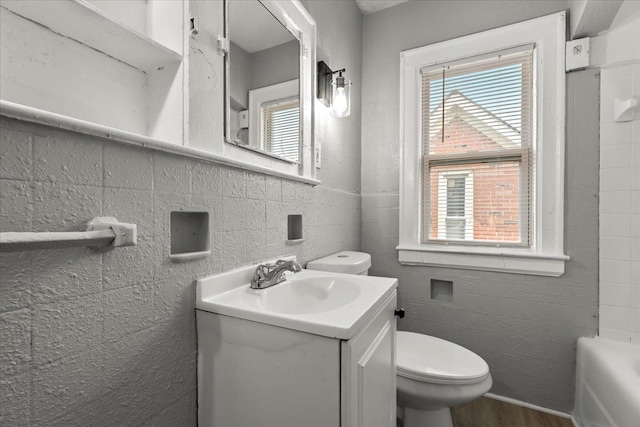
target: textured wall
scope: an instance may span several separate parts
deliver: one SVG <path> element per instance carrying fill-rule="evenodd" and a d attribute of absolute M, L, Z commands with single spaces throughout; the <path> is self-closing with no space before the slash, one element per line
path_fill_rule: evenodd
<path fill-rule="evenodd" d="M 85 248 L 0 254 L 0 426 L 51 426 L 124 425 L 187 426 L 196 424 L 196 353 L 194 313 L 195 278 L 292 252 L 303 262 L 341 250 L 359 250 L 361 238 L 359 95 L 349 120 L 339 120 L 320 115 L 316 120 L 316 136 L 324 142 L 323 166 L 318 175 L 324 184 L 316 187 L 49 128 L 4 119 L 0 119 L 0 231 L 61 231 L 77 229 L 94 216 L 109 215 L 138 225 L 139 245 L 100 254 Z M 360 76 L 361 16 L 354 2 L 309 2 L 309 10 L 318 22 L 319 45 L 327 48 L 324 59 L 342 66 L 345 57 L 354 76 Z M 169 215 L 172 210 L 209 211 L 213 255 L 205 260 L 173 264 L 169 258 Z M 214 60 L 208 73 L 200 73 L 201 80 L 192 80 L 193 136 L 203 146 L 222 136 L 222 61 Z M 306 241 L 293 247 L 285 244 L 286 214 L 302 214 Z M 201 44 L 192 50 L 192 60 L 203 69 L 216 54 L 214 45 L 205 50 Z M 331 23 L 336 7 L 340 12 L 340 28 Z M 210 56 L 194 55 L 201 48 Z M 208 121 L 210 128 L 193 127 Z M 194 7 L 204 6 L 204 2 L 193 1 Z"/>
<path fill-rule="evenodd" d="M 110 425 L 119 424 L 190 425 L 195 424 L 196 362 L 193 279 L 285 253 L 296 253 L 303 262 L 344 249 L 358 250 L 360 241 L 360 196 L 322 186 L 316 187 L 212 165 L 37 126 L 1 120 L 0 231 L 62 231 L 76 229 L 94 216 L 109 215 L 138 225 L 139 245 L 102 254 L 84 248 L 0 254 L 0 359 L 1 373 L 0 425 Z M 169 259 L 169 215 L 172 210 L 209 211 L 213 254 L 209 259 L 184 263 L 172 263 Z M 286 214 L 302 213 L 306 242 L 295 246 L 285 246 Z"/>
<path fill-rule="evenodd" d="M 596 71 L 582 71 L 568 74 L 567 131 L 565 186 L 565 251 L 571 258 L 564 275 L 558 278 L 427 267 L 401 266 L 397 259 L 398 228 L 399 126 L 399 53 L 404 50 L 552 13 L 566 8 L 565 1 L 467 1 L 431 1 L 427 2 L 410 2 L 364 17 L 363 97 L 362 102 L 362 212 L 363 216 L 362 249 L 373 256 L 372 274 L 399 277 L 399 298 L 408 315 L 399 324 L 399 328 L 434 335 L 463 345 L 484 357 L 489 364 L 494 380 L 493 393 L 568 412 L 573 408 L 575 345 L 577 337 L 596 334 L 597 321 L 598 233 L 598 75 Z M 430 300 L 430 279 L 452 280 L 454 296 L 453 302 Z"/>

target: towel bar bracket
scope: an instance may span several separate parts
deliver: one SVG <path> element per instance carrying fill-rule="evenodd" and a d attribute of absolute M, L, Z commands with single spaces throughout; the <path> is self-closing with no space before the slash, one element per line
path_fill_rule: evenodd
<path fill-rule="evenodd" d="M 137 228 L 135 224 L 121 223 L 114 217 L 97 217 L 87 223 L 87 231 L 110 230 L 114 231 L 115 237 L 109 245 L 114 247 L 133 246 L 137 244 Z"/>

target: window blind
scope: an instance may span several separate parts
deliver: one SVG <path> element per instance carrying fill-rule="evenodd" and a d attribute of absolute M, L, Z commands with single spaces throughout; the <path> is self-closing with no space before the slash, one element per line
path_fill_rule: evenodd
<path fill-rule="evenodd" d="M 297 97 L 292 99 L 279 101 L 262 105 L 262 131 L 262 149 L 268 152 L 295 162 L 299 162 L 300 122 L 299 100 Z"/>
<path fill-rule="evenodd" d="M 422 86 L 421 125 L 423 152 L 422 197 L 422 242 L 449 242 L 479 244 L 528 245 L 533 226 L 531 207 L 533 203 L 533 122 L 534 118 L 533 93 L 533 45 L 438 65 L 422 69 Z"/>

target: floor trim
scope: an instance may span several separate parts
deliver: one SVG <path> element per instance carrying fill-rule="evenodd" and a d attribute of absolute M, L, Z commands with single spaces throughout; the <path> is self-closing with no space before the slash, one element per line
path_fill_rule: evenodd
<path fill-rule="evenodd" d="M 538 411 L 553 415 L 567 419 L 571 419 L 571 420 L 576 427 L 578 427 L 575 421 L 571 415 L 566 413 L 535 405 L 522 401 L 498 395 L 491 393 L 486 393 L 484 396 L 488 398 L 501 401 L 515 405 Z"/>

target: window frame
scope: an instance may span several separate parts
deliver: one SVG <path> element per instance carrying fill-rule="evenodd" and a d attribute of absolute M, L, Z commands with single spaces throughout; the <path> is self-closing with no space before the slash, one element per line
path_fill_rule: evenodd
<path fill-rule="evenodd" d="M 400 174 L 400 199 L 399 262 L 408 265 L 423 265 L 550 276 L 559 276 L 563 274 L 568 257 L 564 254 L 564 155 L 565 133 L 565 51 L 566 11 L 402 52 L 400 58 L 400 141 L 402 148 Z M 493 242 L 489 245 L 464 245 L 449 241 L 445 243 L 421 243 L 422 146 L 421 129 L 421 69 L 441 63 L 455 61 L 509 49 L 527 44 L 535 44 L 534 71 L 535 122 L 533 144 L 536 150 L 535 165 L 536 176 L 532 178 L 531 214 L 534 225 L 531 232 L 529 246 L 514 247 Z"/>

